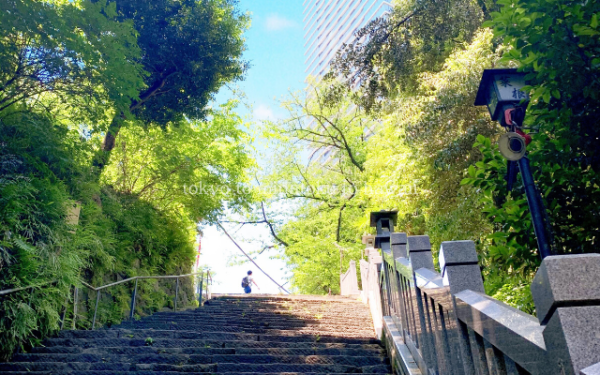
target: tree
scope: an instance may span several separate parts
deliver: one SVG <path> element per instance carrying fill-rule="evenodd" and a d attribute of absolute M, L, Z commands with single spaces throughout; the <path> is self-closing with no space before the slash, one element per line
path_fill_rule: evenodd
<path fill-rule="evenodd" d="M 238 15 L 229 1 L 140 2 L 10 0 L 0 3 L 0 229 L 0 289 L 24 288 L 0 300 L 0 355 L 4 360 L 19 346 L 27 349 L 58 329 L 62 308 L 73 303 L 72 287 L 87 283 L 100 286 L 129 276 L 190 273 L 194 259 L 194 222 L 201 218 L 213 220 L 228 206 L 238 210 L 251 200 L 251 192 L 241 188 L 254 161 L 248 156 L 249 137 L 240 129 L 246 125 L 233 111 L 233 103 L 214 110 L 205 105 L 220 84 L 240 76 L 245 66 L 238 58 L 244 45 L 240 35 L 247 17 Z M 101 177 L 90 169 L 99 143 L 96 135 L 111 118 L 123 122 L 125 116 L 130 126 L 119 133 L 117 155 Z M 99 298 L 97 324 L 119 323 L 128 311 L 132 285 L 121 284 Z M 135 314 L 143 314 L 163 308 L 172 301 L 172 283 L 161 281 L 139 282 Z M 77 328 L 90 329 L 93 309 L 78 312 Z M 184 281 L 179 294 L 195 302 L 191 283 Z M 80 287 L 80 304 L 93 299 Z M 71 215 L 76 202 L 80 210 L 78 215 Z M 66 320 L 74 319 L 68 309 Z M 197 186 L 196 194 L 188 187 Z M 135 25 L 144 31 L 136 33 Z M 175 66 L 175 72 L 165 70 Z"/>
<path fill-rule="evenodd" d="M 61 106 L 83 107 L 91 111 L 99 109 L 89 106 L 90 102 L 105 102 L 120 107 L 138 98 L 138 91 L 144 87 L 142 66 L 135 61 L 140 57 L 132 21 L 117 21 L 116 6 L 105 1 L 95 1 L 81 0 L 69 2 L 30 0 L 8 0 L 0 3 L 0 111 L 16 104 L 34 99 L 45 93 L 50 93 L 61 98 Z"/>
<path fill-rule="evenodd" d="M 432 1 L 413 1 L 397 2 L 390 14 L 374 20 L 356 32 L 356 37 L 349 43 L 342 46 L 331 65 L 330 77 L 342 77 L 342 83 L 349 87 L 360 87 L 355 100 L 368 110 L 381 106 L 383 102 L 404 90 L 409 91 L 414 87 L 419 73 L 441 70 L 445 60 L 459 43 L 470 42 L 488 12 L 487 0 L 476 1 L 470 0 Z"/>
<path fill-rule="evenodd" d="M 364 182 L 366 143 L 367 136 L 372 133 L 377 123 L 349 100 L 347 93 L 339 95 L 336 101 L 331 99 L 327 81 L 320 84 L 312 82 L 305 92 L 291 96 L 290 100 L 283 103 L 289 114 L 285 120 L 268 124 L 265 134 L 270 141 L 270 149 L 274 150 L 268 171 L 261 183 L 261 190 L 271 192 L 262 197 L 268 208 L 262 218 L 270 224 L 277 236 L 277 245 L 283 245 L 283 256 L 294 271 L 293 285 L 304 293 L 327 293 L 330 289 L 334 292 L 339 291 L 339 269 L 347 267 L 349 260 L 358 258 L 359 248 L 352 224 L 361 211 L 357 194 Z M 293 210 L 293 219 L 284 224 L 273 225 L 273 218 L 281 216 L 269 211 L 269 207 L 282 202 Z M 256 221 L 262 217 L 258 209 L 250 221 Z"/>
<path fill-rule="evenodd" d="M 207 221 L 213 220 L 223 212 L 226 204 L 229 209 L 246 207 L 252 198 L 251 191 L 244 185 L 247 181 L 247 171 L 253 167 L 253 161 L 248 154 L 249 137 L 242 129 L 244 122 L 234 111 L 236 102 L 230 102 L 218 108 L 210 110 L 207 120 L 189 122 L 185 120 L 178 124 L 170 125 L 164 129 L 152 128 L 145 129 L 139 126 L 129 126 L 118 135 L 112 163 L 106 168 L 102 181 L 111 186 L 120 193 L 138 197 L 164 212 L 180 212 L 189 220 L 203 219 Z"/>
<path fill-rule="evenodd" d="M 142 52 L 138 61 L 148 74 L 145 78 L 145 86 L 125 108 L 118 108 L 104 137 L 103 143 L 94 160 L 94 165 L 100 172 L 107 164 L 117 136 L 126 119 L 133 118 L 149 124 L 163 126 L 178 123 L 185 118 L 194 120 L 202 118 L 206 113 L 206 104 L 223 84 L 241 78 L 248 66 L 240 59 L 244 48 L 243 30 L 247 27 L 248 17 L 239 13 L 231 0 L 163 0 L 153 1 L 115 0 L 119 19 L 124 21 L 131 20 L 138 34 L 137 42 Z"/>

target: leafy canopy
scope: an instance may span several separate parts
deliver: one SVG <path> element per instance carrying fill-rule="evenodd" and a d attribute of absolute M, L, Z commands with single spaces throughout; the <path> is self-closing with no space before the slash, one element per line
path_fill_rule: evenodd
<path fill-rule="evenodd" d="M 142 65 L 148 74 L 145 79 L 146 89 L 139 91 L 139 98 L 132 102 L 130 108 L 138 119 L 163 125 L 172 121 L 176 122 L 184 118 L 199 119 L 204 116 L 207 103 L 223 84 L 242 78 L 247 66 L 240 58 L 245 47 L 242 32 L 248 27 L 249 21 L 247 16 L 239 13 L 234 6 L 235 2 L 231 0 L 156 0 L 150 1 L 122 0 L 112 0 L 111 4 L 116 4 L 116 11 L 121 21 L 132 21 L 138 35 L 137 44 L 141 50 L 141 55 L 137 62 Z"/>
<path fill-rule="evenodd" d="M 29 101 L 45 93 L 51 93 L 62 98 L 61 105 L 75 108 L 79 106 L 92 110 L 91 101 L 106 103 L 119 107 L 127 107 L 132 100 L 138 100 L 139 91 L 145 88 L 143 66 L 137 62 L 141 53 L 136 41 L 136 35 L 132 21 L 118 20 L 115 5 L 102 1 L 78 0 L 74 1 L 8 0 L 0 2 L 0 90 L 0 111 L 20 102 Z"/>

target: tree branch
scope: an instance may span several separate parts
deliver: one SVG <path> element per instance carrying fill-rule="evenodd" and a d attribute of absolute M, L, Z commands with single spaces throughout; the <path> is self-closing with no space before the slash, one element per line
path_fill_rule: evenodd
<path fill-rule="evenodd" d="M 261 202 L 261 207 L 264 220 L 268 226 L 272 235 L 278 242 L 284 246 L 288 247 L 289 245 L 288 243 L 279 238 L 275 232 L 274 228 L 272 224 L 267 218 L 263 202 Z"/>

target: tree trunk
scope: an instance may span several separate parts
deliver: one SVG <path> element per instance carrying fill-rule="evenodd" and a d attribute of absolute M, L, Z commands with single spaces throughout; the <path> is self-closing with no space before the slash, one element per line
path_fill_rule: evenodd
<path fill-rule="evenodd" d="M 123 114 L 122 113 L 114 116 L 114 117 L 106 133 L 104 140 L 100 149 L 96 153 L 93 159 L 92 166 L 93 164 L 94 173 L 97 181 L 99 180 L 103 170 L 105 166 L 109 163 L 110 159 L 110 155 L 115 146 L 116 138 L 123 124 L 124 120 Z"/>

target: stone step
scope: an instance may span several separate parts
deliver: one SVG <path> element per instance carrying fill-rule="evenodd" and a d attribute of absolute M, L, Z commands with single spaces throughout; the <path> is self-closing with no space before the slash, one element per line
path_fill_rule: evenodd
<path fill-rule="evenodd" d="M 74 372 L 79 374 L 83 371 L 103 371 L 113 373 L 120 371 L 134 371 L 138 374 L 142 371 L 162 371 L 214 373 L 223 372 L 238 373 L 251 372 L 262 373 L 287 372 L 310 373 L 382 373 L 387 374 L 392 372 L 390 366 L 386 364 L 368 366 L 356 366 L 337 364 L 308 364 L 268 363 L 264 364 L 242 363 L 219 363 L 186 365 L 155 363 L 145 364 L 123 363 L 63 362 L 37 362 L 33 363 L 0 363 L 0 372 L 17 371 L 27 372 L 38 371 L 49 371 L 54 374 L 64 372 Z"/>
<path fill-rule="evenodd" d="M 338 311 L 316 310 L 318 309 L 308 310 L 296 310 L 280 309 L 276 310 L 256 309 L 228 309 L 223 311 L 219 311 L 202 308 L 198 310 L 188 310 L 184 312 L 166 311 L 156 313 L 152 315 L 157 317 L 166 316 L 179 316 L 183 317 L 187 316 L 192 317 L 202 316 L 226 319 L 238 317 L 244 315 L 250 315 L 255 317 L 264 319 L 282 317 L 280 316 L 313 319 L 319 314 L 332 320 L 343 320 L 347 319 L 358 320 L 367 320 L 371 316 L 366 312 L 359 312 L 350 310 Z"/>
<path fill-rule="evenodd" d="M 0 364 L 1 374 L 77 374 L 84 375 L 153 374 L 207 373 L 229 375 L 271 374 L 278 375 L 362 373 L 367 374 L 389 374 L 393 372 L 380 341 L 375 338 L 369 311 L 365 305 L 350 299 L 329 300 L 323 297 L 285 297 L 228 296 L 209 301 L 205 307 L 176 312 L 165 311 L 134 321 L 127 321 L 115 326 L 91 331 L 61 331 L 57 337 L 44 340 L 44 346 L 35 348 L 29 353 L 14 355 L 13 362 Z"/>
<path fill-rule="evenodd" d="M 213 298 L 209 301 L 214 302 L 220 302 L 235 301 L 239 303 L 242 302 L 257 302 L 264 303 L 269 302 L 282 303 L 327 303 L 339 305 L 339 304 L 352 303 L 360 303 L 359 299 L 351 297 L 334 298 L 323 296 L 282 296 L 264 295 L 260 296 L 256 295 L 248 295 L 244 294 L 227 296 L 217 296 L 213 294 Z"/>
<path fill-rule="evenodd" d="M 290 303 L 286 304 L 276 303 L 227 303 L 211 302 L 213 301 L 203 304 L 203 309 L 216 309 L 225 307 L 235 309 L 251 309 L 274 310 L 295 310 L 299 311 L 306 310 L 311 310 L 328 309 L 332 311 L 349 311 L 358 308 L 363 308 L 366 306 L 360 303 L 346 304 L 339 304 L 317 303 L 313 304 L 309 303 Z"/>
<path fill-rule="evenodd" d="M 319 349 L 365 349 L 372 350 L 382 348 L 377 340 L 373 343 L 365 344 L 343 343 L 301 342 L 290 342 L 250 341 L 226 340 L 183 339 L 161 338 L 153 338 L 152 347 L 157 348 L 267 348 L 300 349 L 314 348 Z M 93 340 L 86 338 L 73 339 L 55 338 L 48 339 L 44 341 L 45 348 L 58 347 L 104 348 L 117 346 L 138 348 L 147 346 L 145 338 L 126 338 L 97 338 Z"/>
<path fill-rule="evenodd" d="M 95 347 L 87 348 L 63 346 L 39 347 L 33 348 L 31 353 L 62 353 L 107 355 L 170 354 L 194 354 L 211 355 L 216 354 L 267 355 L 333 355 L 356 356 L 386 356 L 385 350 L 378 346 L 369 346 L 358 348 L 335 348 L 317 347 L 295 348 L 280 348 L 276 347 L 270 348 L 226 348 L 220 347 L 216 348 L 206 347 L 157 347 L 155 343 L 151 346 L 127 346 Z"/>
<path fill-rule="evenodd" d="M 275 342 L 279 341 L 288 342 L 335 342 L 360 344 L 379 343 L 372 335 L 359 335 L 340 333 L 336 335 L 312 335 L 296 333 L 292 331 L 283 331 L 276 335 L 244 333 L 190 331 L 141 329 L 113 329 L 111 330 L 80 331 L 78 330 L 62 331 L 58 334 L 60 338 L 82 338 L 87 339 L 110 338 L 121 338 L 125 337 L 134 338 L 146 338 L 201 339 L 220 340 L 229 341 L 233 340 L 250 341 L 268 341 Z"/>
<path fill-rule="evenodd" d="M 332 319 L 324 315 L 316 314 L 312 316 L 300 319 L 296 316 L 283 315 L 272 317 L 265 317 L 250 315 L 234 315 L 222 317 L 209 314 L 205 315 L 185 315 L 183 314 L 179 315 L 175 313 L 171 315 L 154 315 L 142 318 L 143 321 L 179 321 L 212 324 L 252 324 L 251 320 L 255 324 L 267 324 L 271 325 L 284 324 L 288 326 L 321 325 L 336 326 L 369 327 L 373 327 L 370 319 L 360 320 L 358 318 L 350 319 L 346 318 L 342 319 Z"/>
<path fill-rule="evenodd" d="M 291 330 L 304 328 L 318 330 L 318 329 L 333 330 L 339 329 L 356 330 L 364 330 L 373 331 L 372 325 L 348 325 L 336 323 L 335 324 L 306 322 L 306 324 L 299 322 L 292 323 L 277 321 L 266 322 L 249 319 L 232 322 L 219 322 L 199 320 L 177 319 L 156 319 L 150 320 L 145 318 L 140 320 L 127 321 L 114 325 L 110 326 L 110 329 L 121 327 L 132 324 L 169 324 L 182 326 L 213 327 L 228 327 L 238 329 L 250 328 L 259 329 L 272 329 Z"/>
<path fill-rule="evenodd" d="M 36 353 L 34 354 L 18 354 L 13 357 L 13 363 L 33 363 L 42 362 L 46 363 L 55 362 L 72 363 L 76 362 L 83 363 L 101 363 L 170 364 L 184 365 L 199 364 L 229 364 L 233 363 L 260 364 L 319 364 L 357 366 L 365 366 L 378 365 L 387 363 L 387 358 L 380 356 L 354 356 L 332 355 L 302 355 L 238 354 L 189 354 L 151 353 L 131 355 L 127 354 L 100 354 L 80 353 L 76 354 L 64 353 Z"/>
<path fill-rule="evenodd" d="M 77 375 L 178 375 L 182 372 L 170 371 L 77 371 Z M 324 373 L 310 372 L 271 372 L 267 373 L 261 372 L 213 372 L 209 375 L 322 375 Z M 70 372 L 41 371 L 10 371 L 2 373 L 5 375 L 49 375 L 72 374 L 74 373 Z M 347 373 L 326 373 L 329 375 L 343 375 Z M 375 375 L 375 373 L 363 373 L 363 375 Z"/>
<path fill-rule="evenodd" d="M 373 329 L 367 328 L 363 329 L 359 329 L 352 327 L 345 327 L 341 326 L 335 327 L 320 326 L 314 327 L 309 326 L 301 327 L 279 327 L 263 327 L 241 326 L 236 325 L 222 326 L 195 324 L 189 324 L 174 322 L 156 322 L 141 321 L 137 322 L 129 322 L 111 327 L 117 329 L 144 329 L 167 330 L 180 330 L 204 332 L 235 332 L 274 335 L 282 334 L 287 335 L 289 332 L 312 335 L 317 334 L 329 334 L 337 332 L 342 332 L 346 335 L 352 335 L 362 337 L 367 337 L 373 334 Z"/>

